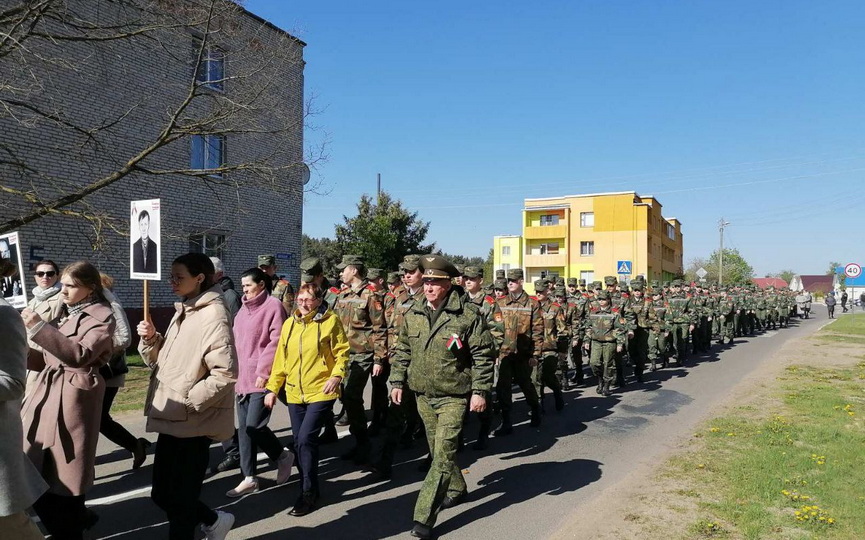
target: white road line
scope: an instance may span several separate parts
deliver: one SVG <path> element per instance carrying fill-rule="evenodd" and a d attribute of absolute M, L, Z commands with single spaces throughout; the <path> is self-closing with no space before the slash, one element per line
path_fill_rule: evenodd
<path fill-rule="evenodd" d="M 121 493 L 96 499 L 85 501 L 88 507 L 102 506 L 112 504 L 124 500 L 136 497 L 143 495 L 148 496 L 151 490 L 150 486 L 144 487 Z M 268 458 L 266 454 L 262 452 L 257 454 L 257 461 L 260 462 L 266 461 Z M 348 430 L 338 432 L 338 438 L 342 439 L 350 434 Z"/>

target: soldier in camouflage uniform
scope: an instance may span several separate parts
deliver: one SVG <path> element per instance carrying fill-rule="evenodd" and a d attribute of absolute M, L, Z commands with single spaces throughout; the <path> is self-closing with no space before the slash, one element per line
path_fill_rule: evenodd
<path fill-rule="evenodd" d="M 665 368 L 667 364 L 667 358 L 669 347 L 669 327 L 665 321 L 667 306 L 662 294 L 662 290 L 658 282 L 653 282 L 651 305 L 655 315 L 651 322 L 647 346 L 647 357 L 650 362 L 652 371 L 657 371 L 659 362 Z"/>
<path fill-rule="evenodd" d="M 381 370 L 375 370 L 371 379 L 372 385 L 371 398 L 372 420 L 368 428 L 368 432 L 371 437 L 376 437 L 385 429 L 389 397 L 387 382 L 390 372 L 390 365 L 387 360 L 381 363 Z M 367 273 L 367 279 L 374 290 L 379 301 L 383 307 L 383 312 L 386 328 L 388 323 L 387 318 L 387 307 L 386 296 L 388 292 L 385 282 L 386 271 L 378 268 L 368 268 Z"/>
<path fill-rule="evenodd" d="M 638 382 L 643 382 L 643 375 L 649 352 L 649 335 L 655 324 L 656 313 L 652 305 L 652 301 L 644 296 L 644 283 L 638 279 L 631 283 L 633 288 L 631 300 L 623 310 L 633 315 L 636 324 L 628 343 L 628 350 L 633 366 L 635 376 Z"/>
<path fill-rule="evenodd" d="M 487 324 L 494 342 L 494 350 L 497 357 L 504 331 L 501 312 L 493 296 L 484 294 L 483 287 L 484 271 L 482 267 L 466 266 L 463 270 L 464 284 L 467 300 L 476 306 Z M 492 407 L 488 407 L 483 412 L 478 413 L 479 425 L 478 435 L 474 446 L 474 450 L 482 450 L 486 448 L 493 418 Z"/>
<path fill-rule="evenodd" d="M 693 350 L 705 353 L 708 352 L 711 346 L 711 322 L 713 319 L 713 307 L 701 284 L 697 283 L 693 289 L 692 299 L 695 321 L 695 329 L 692 335 Z"/>
<path fill-rule="evenodd" d="M 582 386 L 584 379 L 584 365 L 582 351 L 582 326 L 589 297 L 587 293 L 580 291 L 585 288 L 586 280 L 578 280 L 571 278 L 575 293 L 567 298 L 567 302 L 569 310 L 569 314 L 566 318 L 570 321 L 569 325 L 570 331 L 570 341 L 569 345 L 571 361 L 574 369 L 574 373 L 573 377 L 570 381 L 578 386 Z"/>
<path fill-rule="evenodd" d="M 439 255 L 421 257 L 424 280 L 424 301 L 416 303 L 406 314 L 397 342 L 390 382 L 393 386 L 391 400 L 398 404 L 402 401 L 403 387 L 407 384 L 416 392 L 418 406 L 426 431 L 432 457 L 432 463 L 418 495 L 414 511 L 413 537 L 429 539 L 440 509 L 451 508 L 463 502 L 467 494 L 467 487 L 460 468 L 456 463 L 457 440 L 461 431 L 466 407 L 476 412 L 485 411 L 493 377 L 494 347 L 492 338 L 479 311 L 466 297 L 455 292 L 450 280 L 456 273 L 454 266 Z"/>
<path fill-rule="evenodd" d="M 392 466 L 398 444 L 402 442 L 403 447 L 410 447 L 413 443 L 415 432 L 420 423 L 415 396 L 408 384 L 404 382 L 401 403 L 396 403 L 391 399 L 388 412 L 386 436 L 379 457 L 376 461 L 373 470 L 382 478 L 391 478 Z M 405 256 L 399 267 L 403 274 L 403 286 L 392 292 L 390 300 L 386 299 L 386 303 L 392 306 L 390 315 L 386 317 L 388 324 L 388 355 L 392 373 L 398 335 L 404 323 L 406 314 L 416 303 L 424 300 L 422 278 L 422 271 L 420 267 L 420 255 L 412 254 Z"/>
<path fill-rule="evenodd" d="M 507 284 L 508 294 L 497 300 L 503 319 L 504 335 L 498 360 L 499 370 L 496 391 L 502 417 L 502 425 L 495 432 L 496 436 L 504 436 L 512 433 L 512 384 L 515 380 L 521 389 L 530 408 L 531 426 L 540 426 L 541 420 L 538 395 L 531 379 L 531 369 L 539 364 L 538 358 L 543 348 L 543 321 L 540 306 L 537 300 L 533 300 L 523 289 L 523 269 L 509 269 L 507 273 Z"/>
<path fill-rule="evenodd" d="M 364 406 L 363 393 L 370 375 L 377 376 L 383 372 L 383 364 L 387 358 L 387 328 L 382 300 L 365 278 L 366 270 L 362 257 L 355 255 L 344 255 L 342 261 L 337 267 L 342 272 L 341 279 L 346 286 L 338 295 L 334 311 L 339 316 L 345 330 L 351 350 L 347 376 L 343 396 L 351 433 L 355 438 L 355 447 L 342 458 L 352 459 L 358 464 L 366 463 L 369 459 L 370 445 Z"/>
<path fill-rule="evenodd" d="M 627 338 L 621 351 L 616 351 L 614 354 L 616 365 L 616 385 L 620 387 L 625 386 L 624 373 L 624 353 L 628 351 L 628 341 L 633 337 L 636 326 L 636 319 L 635 314 L 630 312 L 627 308 L 630 302 L 630 294 L 620 290 L 618 286 L 618 279 L 614 276 L 605 276 L 604 283 L 609 294 L 611 306 L 619 311 L 625 319 L 626 323 Z"/>
<path fill-rule="evenodd" d="M 718 337 L 718 343 L 723 344 L 725 340 L 728 344 L 733 342 L 735 331 L 736 305 L 734 297 L 730 295 L 725 287 L 721 287 L 717 302 L 717 318 L 719 326 Z"/>
<path fill-rule="evenodd" d="M 565 309 L 559 304 L 550 299 L 549 291 L 543 280 L 536 280 L 534 284 L 536 291 L 536 298 L 540 305 L 544 327 L 543 340 L 539 364 L 532 369 L 532 376 L 536 391 L 543 408 L 544 387 L 550 388 L 553 392 L 556 411 L 561 411 L 564 407 L 564 402 L 561 383 L 562 373 L 559 364 L 559 352 L 566 350 L 568 334 L 565 315 Z"/>
<path fill-rule="evenodd" d="M 292 285 L 286 280 L 278 277 L 276 273 L 277 268 L 275 256 L 271 254 L 258 255 L 258 267 L 268 275 L 273 281 L 272 295 L 281 301 L 287 313 L 293 313 L 295 308 L 294 303 L 294 298 L 295 294 Z"/>
<path fill-rule="evenodd" d="M 666 322 L 671 330 L 674 355 L 678 365 L 683 365 L 687 358 L 688 352 L 687 346 L 690 332 L 694 331 L 695 317 L 692 308 L 691 297 L 682 291 L 683 282 L 675 279 L 672 283 L 671 292 L 666 299 L 667 309 L 665 314 Z"/>
<path fill-rule="evenodd" d="M 590 356 L 590 363 L 593 372 L 598 379 L 597 392 L 605 396 L 610 396 L 610 387 L 616 378 L 616 366 L 615 355 L 622 352 L 627 338 L 627 324 L 619 309 L 612 306 L 609 291 L 602 290 L 597 293 L 596 300 L 589 305 L 584 323 L 584 348 Z"/>

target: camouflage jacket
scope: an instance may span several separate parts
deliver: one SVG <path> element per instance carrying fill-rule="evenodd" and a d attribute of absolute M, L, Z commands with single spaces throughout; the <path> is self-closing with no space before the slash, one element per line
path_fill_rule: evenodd
<path fill-rule="evenodd" d="M 334 311 L 339 316 L 349 341 L 352 354 L 373 354 L 376 363 L 382 363 L 387 357 L 387 326 L 384 317 L 384 310 L 381 297 L 365 279 L 358 288 L 346 287 L 338 294 Z"/>
<path fill-rule="evenodd" d="M 711 316 L 707 302 L 706 297 L 701 295 L 695 295 L 691 297 L 691 308 L 694 315 L 694 318 L 698 320 L 703 317 L 707 317 Z"/>
<path fill-rule="evenodd" d="M 667 309 L 665 315 L 665 319 L 667 323 L 678 324 L 693 324 L 697 318 L 692 308 L 692 300 L 690 296 L 683 293 L 678 294 L 670 294 L 666 299 L 666 305 Z"/>
<path fill-rule="evenodd" d="M 544 334 L 542 352 L 546 353 L 555 352 L 566 352 L 568 333 L 565 310 L 559 304 L 548 299 L 539 303 L 541 307 L 544 330 Z"/>
<path fill-rule="evenodd" d="M 395 295 L 390 293 L 393 297 L 390 301 L 392 312 L 387 318 L 388 328 L 388 356 L 392 365 L 394 352 L 400 329 L 404 321 L 405 315 L 417 301 L 421 302 L 425 301 L 422 287 L 418 289 L 412 297 L 409 292 L 405 287 L 401 287 Z"/>
<path fill-rule="evenodd" d="M 523 290 L 517 297 L 508 294 L 496 301 L 502 315 L 504 332 L 499 356 L 516 355 L 527 358 L 538 357 L 543 349 L 543 341 L 544 329 L 541 309 L 537 300 L 531 297 Z"/>
<path fill-rule="evenodd" d="M 666 322 L 666 318 L 667 306 L 666 301 L 662 298 L 650 301 L 652 308 L 655 313 L 654 317 L 651 321 L 651 329 L 657 333 L 669 331 L 669 326 Z"/>
<path fill-rule="evenodd" d="M 439 309 L 443 310 L 432 323 L 432 313 L 425 300 L 415 302 L 404 315 L 404 320 L 400 327 L 389 380 L 394 387 L 401 388 L 406 384 L 416 393 L 433 397 L 450 396 L 465 396 L 471 392 L 486 395 L 492 389 L 495 358 L 492 337 L 478 308 L 467 300 L 467 296 L 452 291 Z"/>
<path fill-rule="evenodd" d="M 597 302 L 592 302 L 588 308 L 585 320 L 583 324 L 585 331 L 585 339 L 588 341 L 611 342 L 615 342 L 620 345 L 624 345 L 626 341 L 627 327 L 627 323 L 622 314 L 619 308 L 610 305 L 602 306 Z"/>
<path fill-rule="evenodd" d="M 480 293 L 473 298 L 466 292 L 466 300 L 470 302 L 478 308 L 488 327 L 492 336 L 495 348 L 496 354 L 498 354 L 504 334 L 503 319 L 500 309 L 493 296 Z"/>
<path fill-rule="evenodd" d="M 657 315 L 652 305 L 652 301 L 644 297 L 644 298 L 639 301 L 634 297 L 625 309 L 626 312 L 632 314 L 636 322 L 636 326 L 644 329 L 648 329 L 654 326 L 654 320 Z"/>
<path fill-rule="evenodd" d="M 733 297 L 728 295 L 729 296 L 722 296 L 718 297 L 717 302 L 717 306 L 716 311 L 719 317 L 724 317 L 725 319 L 735 314 L 736 306 L 735 301 Z"/>
<path fill-rule="evenodd" d="M 339 289 L 331 285 L 327 279 L 323 279 L 321 286 L 323 290 L 324 298 L 324 302 L 326 302 L 329 308 L 333 309 L 336 304 L 337 298 L 340 292 Z"/>
<path fill-rule="evenodd" d="M 273 284 L 272 295 L 282 302 L 283 306 L 288 314 L 293 313 L 295 308 L 294 304 L 295 294 L 292 286 L 286 279 L 280 279 Z"/>

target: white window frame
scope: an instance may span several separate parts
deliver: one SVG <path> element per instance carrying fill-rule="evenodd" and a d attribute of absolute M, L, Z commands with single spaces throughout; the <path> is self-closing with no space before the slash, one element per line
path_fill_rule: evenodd
<path fill-rule="evenodd" d="M 585 257 L 594 255 L 594 241 L 580 241 L 580 255 Z"/>
<path fill-rule="evenodd" d="M 190 160 L 190 168 L 194 170 L 206 170 L 224 167 L 226 160 L 226 137 L 223 135 L 193 135 L 191 139 Z M 201 144 L 201 163 L 196 163 L 196 143 Z M 210 176 L 218 177 L 222 177 L 222 172 L 213 172 Z M 218 148 L 218 153 L 217 160 L 213 160 L 213 153 Z M 216 163 L 216 167 L 208 166 Z"/>
<path fill-rule="evenodd" d="M 561 217 L 559 214 L 548 214 L 540 216 L 540 226 L 554 226 L 559 224 Z"/>
<path fill-rule="evenodd" d="M 224 260 L 226 237 L 225 233 L 213 232 L 204 232 L 190 235 L 189 240 L 190 252 L 202 253 L 208 256 L 217 257 Z"/>
<path fill-rule="evenodd" d="M 504 256 L 510 256 L 510 246 L 502 246 L 501 249 L 501 255 Z"/>
<path fill-rule="evenodd" d="M 587 284 L 587 286 L 593 282 L 594 280 L 594 271 L 582 270 L 584 271 L 580 271 L 580 277 L 579 279 L 585 280 Z"/>
<path fill-rule="evenodd" d="M 198 76 L 196 82 L 212 90 L 220 92 L 224 92 L 225 75 L 225 52 L 221 49 L 211 45 L 206 45 L 198 72 Z M 221 73 L 217 73 L 215 66 L 219 66 Z"/>
<path fill-rule="evenodd" d="M 594 212 L 580 212 L 580 227 L 594 227 Z"/>

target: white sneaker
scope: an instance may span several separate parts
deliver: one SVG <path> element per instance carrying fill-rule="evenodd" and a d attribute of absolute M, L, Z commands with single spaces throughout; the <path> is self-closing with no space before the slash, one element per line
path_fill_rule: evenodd
<path fill-rule="evenodd" d="M 285 448 L 277 461 L 277 479 L 276 481 L 277 485 L 285 484 L 290 478 L 295 457 L 293 452 L 286 448 Z"/>
<path fill-rule="evenodd" d="M 259 489 L 259 485 L 256 479 L 245 478 L 233 489 L 228 491 L 225 495 L 231 498 L 237 498 L 249 494 L 257 492 Z"/>
<path fill-rule="evenodd" d="M 212 526 L 201 525 L 201 529 L 204 533 L 207 540 L 224 540 L 234 523 L 235 519 L 233 515 L 229 513 L 216 510 L 217 519 Z"/>

